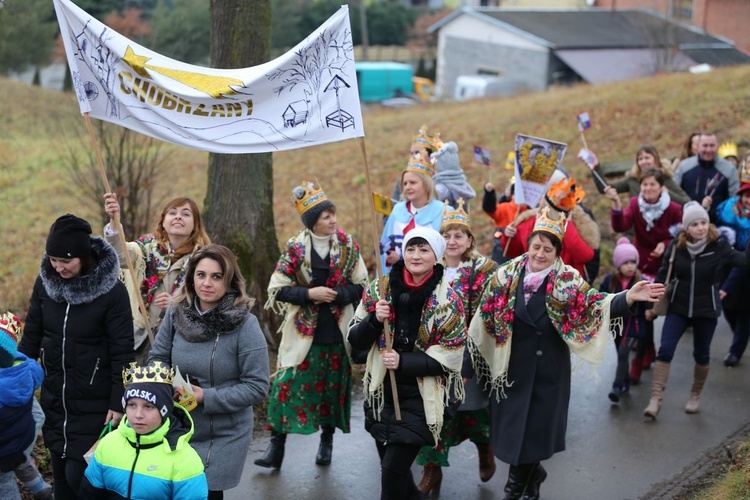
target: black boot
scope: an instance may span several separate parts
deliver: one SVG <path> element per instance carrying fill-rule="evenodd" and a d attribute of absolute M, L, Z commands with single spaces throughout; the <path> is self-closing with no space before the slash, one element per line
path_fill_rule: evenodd
<path fill-rule="evenodd" d="M 520 500 L 524 494 L 533 471 L 533 464 L 522 464 L 517 466 L 512 465 L 509 467 L 508 480 L 505 486 L 504 491 L 506 495 L 504 500 Z"/>
<path fill-rule="evenodd" d="M 253 464 L 263 467 L 276 469 L 280 469 L 284 456 L 285 448 L 286 434 L 279 434 L 274 432 L 271 439 L 269 446 L 263 456 L 255 460 Z"/>
<path fill-rule="evenodd" d="M 331 426 L 323 426 L 320 441 L 319 449 L 316 458 L 316 465 L 330 465 L 332 457 L 332 449 L 333 435 L 335 431 L 335 428 Z"/>
<path fill-rule="evenodd" d="M 521 498 L 521 500 L 538 500 L 540 497 L 540 487 L 542 482 L 546 479 L 547 475 L 546 470 L 539 464 L 534 464 L 535 466 L 532 473 L 524 494 Z"/>

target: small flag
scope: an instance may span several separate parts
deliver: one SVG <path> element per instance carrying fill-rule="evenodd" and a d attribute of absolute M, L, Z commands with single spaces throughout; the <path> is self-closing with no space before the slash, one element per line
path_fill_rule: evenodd
<path fill-rule="evenodd" d="M 391 213 L 394 205 L 393 201 L 390 197 L 377 193 L 372 193 L 374 203 L 375 211 L 384 215 L 387 216 Z"/>
<path fill-rule="evenodd" d="M 591 128 L 592 127 L 590 119 L 588 112 L 584 112 L 577 115 L 577 122 L 579 130 L 583 132 Z"/>
<path fill-rule="evenodd" d="M 505 168 L 508 170 L 513 171 L 515 168 L 515 151 L 509 151 L 506 160 Z"/>
<path fill-rule="evenodd" d="M 487 149 L 480 146 L 474 145 L 474 158 L 476 163 L 489 167 L 491 166 L 490 154 Z"/>
<path fill-rule="evenodd" d="M 592 170 L 596 167 L 597 161 L 595 157 L 589 150 L 584 148 L 579 151 L 578 156 L 588 167 L 588 168 Z"/>

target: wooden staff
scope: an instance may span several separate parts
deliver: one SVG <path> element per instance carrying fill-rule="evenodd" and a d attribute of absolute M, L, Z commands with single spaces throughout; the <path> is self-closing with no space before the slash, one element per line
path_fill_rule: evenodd
<path fill-rule="evenodd" d="M 518 205 L 516 214 L 513 219 L 512 223 L 509 225 L 513 225 L 515 228 L 516 221 L 520 214 L 521 210 L 521 205 Z M 503 255 L 506 256 L 509 248 L 510 242 L 512 238 L 508 237 L 506 244 L 503 251 Z"/>
<path fill-rule="evenodd" d="M 364 162 L 368 197 L 370 205 L 370 210 L 372 230 L 371 232 L 373 239 L 379 277 L 378 281 L 379 291 L 379 296 L 384 299 L 384 279 L 383 266 L 378 251 L 379 247 L 378 228 L 374 202 L 372 194 L 373 192 L 368 161 L 367 159 L 365 143 L 363 138 L 359 137 L 356 139 L 359 142 Z M 392 369 L 388 369 L 391 383 L 395 415 L 397 421 L 401 420 L 400 408 L 396 384 L 395 371 Z M 389 352 L 392 348 L 394 337 L 387 319 L 384 322 L 386 341 L 386 347 Z"/>
<path fill-rule="evenodd" d="M 137 278 L 124 235 L 121 228 L 119 212 L 116 212 L 114 219 L 115 226 L 118 228 L 118 236 L 124 252 L 127 268 L 130 272 L 136 295 L 139 309 L 145 321 L 148 338 L 152 345 L 154 344 L 154 337 L 150 327 L 149 316 L 140 292 L 140 283 L 138 283 Z M 91 121 L 88 112 L 83 114 L 86 127 L 90 136 L 97 161 L 98 169 L 105 188 L 105 192 L 110 193 L 112 190 L 107 178 L 106 172 Z"/>

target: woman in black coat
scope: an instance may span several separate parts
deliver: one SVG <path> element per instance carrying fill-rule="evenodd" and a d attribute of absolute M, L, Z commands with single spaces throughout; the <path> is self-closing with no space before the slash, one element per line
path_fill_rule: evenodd
<path fill-rule="evenodd" d="M 122 371 L 134 358 L 133 323 L 126 287 L 118 280 L 119 266 L 116 254 L 112 247 L 101 238 L 90 238 L 91 228 L 88 222 L 68 213 L 56 220 L 49 233 L 39 275 L 34 286 L 24 332 L 18 350 L 32 359 L 40 359 L 45 372 L 41 395 L 41 404 L 46 416 L 43 432 L 46 446 L 50 449 L 56 500 L 76 499 L 86 465 L 83 456 L 96 441 L 104 425 L 111 421 L 115 426 L 122 417 Z"/>
<path fill-rule="evenodd" d="M 684 205 L 682 228 L 665 253 L 656 281 L 664 283 L 669 270 L 671 257 L 674 253 L 670 280 L 674 284 L 669 293 L 669 308 L 663 325 L 661 341 L 655 364 L 649 405 L 643 414 L 655 420 L 660 410 L 673 356 L 679 340 L 689 325 L 693 328 L 693 356 L 695 362 L 693 380 L 689 398 L 684 411 L 690 414 L 698 413 L 701 395 L 709 370 L 710 346 L 721 311 L 720 289 L 724 278 L 731 267 L 747 268 L 750 263 L 750 245 L 744 253 L 734 250 L 726 240 L 720 239 L 716 228 L 710 223 L 707 211 L 697 202 L 692 201 Z M 653 316 L 653 312 L 649 310 L 646 317 Z"/>
<path fill-rule="evenodd" d="M 376 279 L 366 290 L 349 329 L 348 338 L 354 349 L 369 350 L 364 378 L 365 400 L 365 427 L 375 440 L 381 462 L 381 499 L 404 500 L 422 497 L 409 470 L 422 446 L 436 444 L 442 427 L 446 401 L 450 395 L 462 399 L 463 391 L 460 374 L 466 335 L 463 304 L 448 280 L 443 279 L 443 266 L 438 263 L 445 250 L 445 242 L 442 236 L 432 228 L 422 226 L 409 231 L 403 241 L 403 258 L 394 264 L 384 285 L 382 300 Z M 401 420 L 397 419 L 389 370 L 394 370 Z M 394 338 L 392 349 L 388 348 L 384 332 L 384 321 L 392 325 Z"/>
<path fill-rule="evenodd" d="M 540 462 L 565 449 L 565 442 L 571 378 L 570 351 L 587 362 L 598 365 L 603 359 L 605 346 L 610 342 L 610 319 L 634 313 L 632 306 L 637 301 L 656 301 L 664 286 L 641 281 L 625 292 L 614 294 L 601 293 L 590 287 L 574 268 L 564 265 L 559 257 L 564 229 L 564 215 L 558 220 L 550 219 L 548 209 L 540 214 L 528 241 L 528 252 L 501 266 L 487 286 L 480 301 L 479 312 L 472 320 L 467 344 L 479 375 L 490 381 L 496 397 L 491 399 L 491 436 L 493 451 L 500 460 L 510 464 L 508 480 L 505 487 L 506 499 L 538 499 L 540 486 L 547 474 Z"/>

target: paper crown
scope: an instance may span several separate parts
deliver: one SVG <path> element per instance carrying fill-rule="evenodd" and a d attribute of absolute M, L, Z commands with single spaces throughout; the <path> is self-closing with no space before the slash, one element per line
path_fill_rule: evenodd
<path fill-rule="evenodd" d="M 724 159 L 730 156 L 734 156 L 734 157 L 739 159 L 738 148 L 736 144 L 731 142 L 727 142 L 720 145 L 718 149 L 718 153 L 719 157 Z"/>
<path fill-rule="evenodd" d="M 323 202 L 328 200 L 328 198 L 320 187 L 316 189 L 312 182 L 310 182 L 303 180 L 300 185 L 294 188 L 292 192 L 291 200 L 299 215 L 303 214 L 313 207 Z"/>
<path fill-rule="evenodd" d="M 573 179 L 569 177 L 551 185 L 546 194 L 547 201 L 555 208 L 564 212 L 568 212 L 574 208 L 579 202 L 585 198 L 585 192 L 581 187 L 577 185 Z"/>
<path fill-rule="evenodd" d="M 457 203 L 457 208 L 452 210 L 447 201 L 445 201 L 444 210 L 441 223 L 441 231 L 447 227 L 454 224 L 459 224 L 471 229 L 470 219 L 468 214 L 464 209 L 465 202 L 463 198 L 458 198 Z"/>
<path fill-rule="evenodd" d="M 17 340 L 19 335 L 21 331 L 21 324 L 20 320 L 18 316 L 11 312 L 6 312 L 0 316 L 0 330 L 4 330 Z"/>
<path fill-rule="evenodd" d="M 412 142 L 410 150 L 413 153 L 417 153 L 424 149 L 433 152 L 437 151 L 443 146 L 443 142 L 440 138 L 440 134 L 436 132 L 435 136 L 431 137 L 427 135 L 427 125 L 422 125 L 419 130 L 418 134 L 414 136 Z"/>
<path fill-rule="evenodd" d="M 139 366 L 134 362 L 130 363 L 129 367 L 123 369 L 122 375 L 123 381 L 123 385 L 127 388 L 130 384 L 137 383 L 163 383 L 172 385 L 174 378 L 174 368 L 167 364 L 160 361 L 152 361 L 145 366 Z"/>
<path fill-rule="evenodd" d="M 410 157 L 405 171 L 409 171 L 424 174 L 433 177 L 435 173 L 435 168 L 429 158 L 428 152 L 423 149 Z"/>
<path fill-rule="evenodd" d="M 556 220 L 549 217 L 550 211 L 550 207 L 544 207 L 537 216 L 533 229 L 533 231 L 541 231 L 550 233 L 556 236 L 562 242 L 565 233 L 566 225 L 566 217 L 564 212 L 558 212 L 559 218 Z"/>

